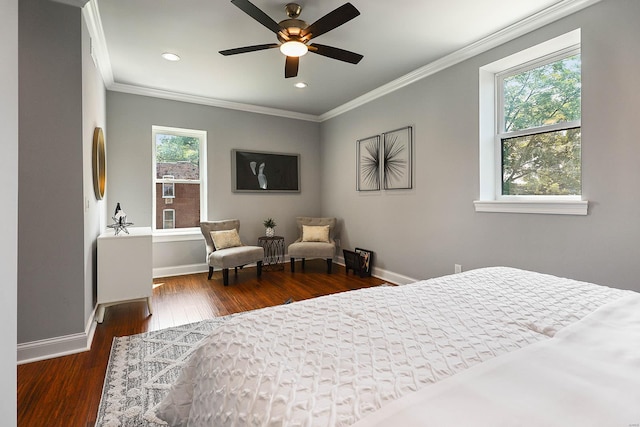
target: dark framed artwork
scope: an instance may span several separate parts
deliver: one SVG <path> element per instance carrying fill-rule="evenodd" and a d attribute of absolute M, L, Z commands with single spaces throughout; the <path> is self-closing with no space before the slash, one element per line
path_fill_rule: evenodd
<path fill-rule="evenodd" d="M 371 276 L 373 264 L 373 251 L 365 249 L 359 248 L 355 248 L 355 253 L 361 257 L 362 264 L 361 269 L 361 276 Z"/>
<path fill-rule="evenodd" d="M 383 134 L 383 172 L 384 189 L 408 189 L 412 188 L 412 126 L 403 127 Z"/>
<path fill-rule="evenodd" d="M 237 192 L 300 192 L 300 154 L 292 154 L 264 152 L 233 149 L 231 153 L 232 157 L 232 191 Z"/>
<path fill-rule="evenodd" d="M 380 190 L 380 136 L 376 135 L 363 139 L 357 141 L 357 191 L 373 191 Z"/>

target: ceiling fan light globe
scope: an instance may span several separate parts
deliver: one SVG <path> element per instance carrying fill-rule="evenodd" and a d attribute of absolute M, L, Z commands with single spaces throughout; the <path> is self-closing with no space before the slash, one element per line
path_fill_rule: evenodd
<path fill-rule="evenodd" d="M 308 52 L 308 47 L 304 43 L 297 41 L 289 41 L 280 45 L 280 50 L 284 55 L 292 57 L 299 57 L 304 55 Z"/>

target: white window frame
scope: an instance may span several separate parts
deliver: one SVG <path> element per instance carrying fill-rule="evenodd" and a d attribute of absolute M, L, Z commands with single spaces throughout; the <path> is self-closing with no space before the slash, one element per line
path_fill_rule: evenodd
<path fill-rule="evenodd" d="M 181 136 L 186 136 L 198 138 L 200 142 L 199 174 L 200 178 L 200 221 L 206 221 L 207 217 L 207 153 L 207 132 L 202 130 L 197 130 L 171 127 L 152 125 L 152 132 L 152 232 L 154 236 L 154 242 L 178 241 L 189 240 L 198 240 L 202 237 L 201 232 L 199 227 L 178 228 L 168 229 L 157 229 L 156 218 L 157 214 L 156 209 L 156 184 L 165 182 L 169 180 L 156 178 L 156 134 L 167 134 Z M 174 183 L 181 183 L 180 179 L 171 179 L 170 181 Z"/>
<path fill-rule="evenodd" d="M 163 229 L 175 229 L 175 209 L 163 209 Z M 172 224 L 172 227 L 166 228 L 165 227 L 166 222 L 168 221 L 167 216 L 170 212 L 171 216 L 170 220 Z"/>
<path fill-rule="evenodd" d="M 579 195 L 557 196 L 502 196 L 502 164 L 501 137 L 504 133 L 500 134 L 504 128 L 501 122 L 503 113 L 499 109 L 502 103 L 502 88 L 499 82 L 501 76 L 515 74 L 531 68 L 539 66 L 566 56 L 573 52 L 580 52 L 580 28 L 571 32 L 481 67 L 479 71 L 479 122 L 480 198 L 474 202 L 476 212 L 492 212 L 583 215 L 587 215 L 588 202 Z M 561 127 L 579 127 L 580 121 L 546 127 L 546 131 Z M 514 132 L 509 136 L 517 136 Z M 532 132 L 528 130 L 523 133 Z"/>

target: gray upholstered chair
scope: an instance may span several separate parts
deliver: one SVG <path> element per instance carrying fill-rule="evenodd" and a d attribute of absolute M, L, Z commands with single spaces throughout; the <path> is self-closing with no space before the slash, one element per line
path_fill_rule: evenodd
<path fill-rule="evenodd" d="M 297 240 L 288 247 L 288 255 L 290 256 L 291 268 L 291 272 L 295 272 L 295 259 L 301 259 L 303 269 L 306 258 L 324 258 L 327 262 L 327 272 L 331 273 L 332 267 L 332 263 L 336 248 L 335 240 L 333 240 L 336 223 L 336 218 L 328 218 L 296 217 L 299 235 Z M 304 228 L 306 227 L 323 227 L 327 230 L 322 230 L 319 228 Z M 318 231 L 326 231 L 326 234 L 318 233 Z"/>
<path fill-rule="evenodd" d="M 228 231 L 235 230 L 239 233 L 240 222 L 236 219 L 216 221 L 204 221 L 200 223 L 200 228 L 205 239 L 207 252 L 206 260 L 209 267 L 208 279 L 211 279 L 215 267 L 222 269 L 224 286 L 228 286 L 229 280 L 229 268 L 234 268 L 236 275 L 238 267 L 242 268 L 245 265 L 256 262 L 257 266 L 257 277 L 261 277 L 263 258 L 264 260 L 264 249 L 259 246 L 246 246 L 241 243 L 236 234 L 235 237 L 235 245 L 233 237 L 235 233 L 230 234 L 226 233 L 232 238 L 230 241 L 231 246 L 223 245 L 219 244 L 223 249 L 217 249 L 212 236 L 212 232 Z M 216 236 L 220 237 L 222 236 L 219 232 Z"/>

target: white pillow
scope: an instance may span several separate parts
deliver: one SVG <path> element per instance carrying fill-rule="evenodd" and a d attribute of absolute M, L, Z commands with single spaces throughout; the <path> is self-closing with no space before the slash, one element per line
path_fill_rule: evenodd
<path fill-rule="evenodd" d="M 302 242 L 324 242 L 329 243 L 329 233 L 330 227 L 329 225 L 323 226 L 314 226 L 302 225 Z"/>
<path fill-rule="evenodd" d="M 237 230 L 235 228 L 230 230 L 211 231 L 210 234 L 214 243 L 216 250 L 218 250 L 235 247 L 242 246 Z"/>

